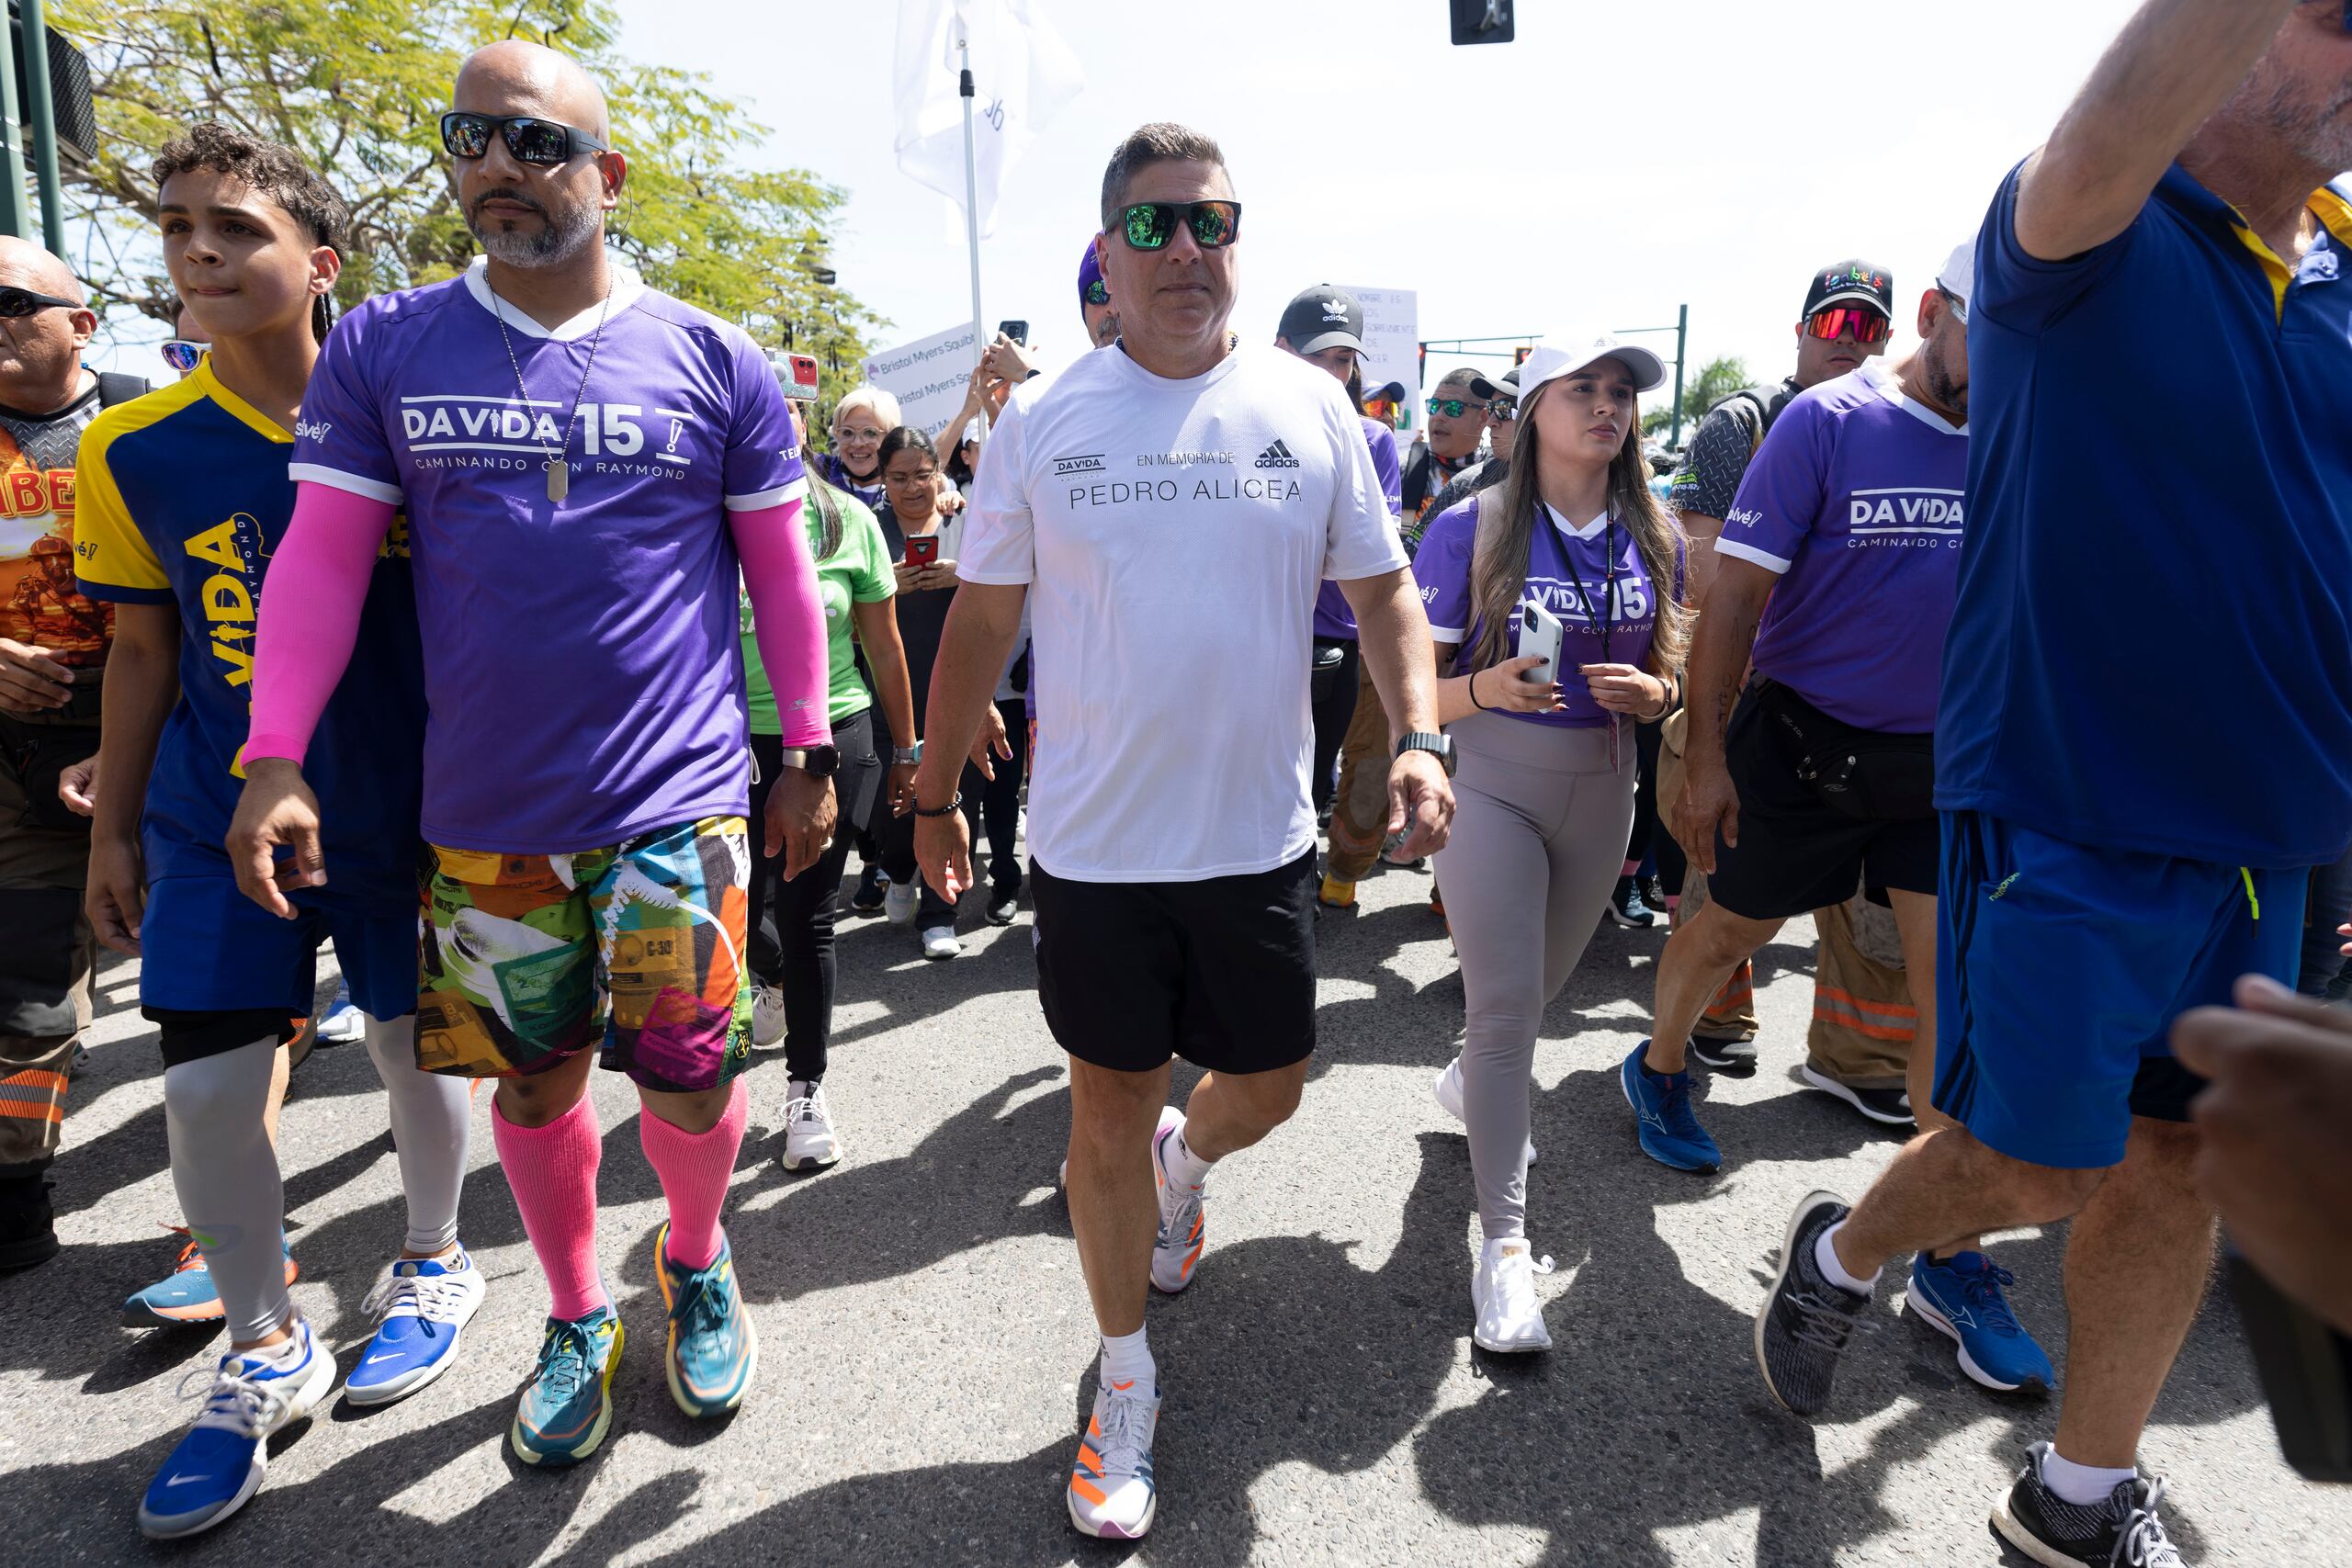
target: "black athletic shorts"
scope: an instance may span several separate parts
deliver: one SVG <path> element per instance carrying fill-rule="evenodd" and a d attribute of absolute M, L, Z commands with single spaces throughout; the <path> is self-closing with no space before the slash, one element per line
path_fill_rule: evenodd
<path fill-rule="evenodd" d="M 1726 727 L 1725 762 L 1738 798 L 1737 846 L 1716 840 L 1717 870 L 1708 877 L 1708 897 L 1734 914 L 1758 920 L 1787 919 L 1848 900 L 1859 885 L 1936 896 L 1941 860 L 1940 818 L 1932 810 L 1917 818 L 1889 821 L 1860 820 L 1825 800 L 1798 773 L 1799 752 L 1793 739 L 1773 718 L 1777 705 L 1796 704 L 1799 719 L 1818 730 L 1835 724 L 1783 686 L 1758 678 L 1743 694 Z"/>
<path fill-rule="evenodd" d="M 294 1041 L 305 1021 L 277 1010 L 179 1010 L 142 1006 L 142 1016 L 159 1026 L 159 1044 L 166 1068 L 234 1050 L 270 1037 L 282 1046 Z"/>
<path fill-rule="evenodd" d="M 1070 1055 L 1114 1071 L 1150 1072 L 1177 1055 L 1213 1073 L 1247 1074 L 1292 1066 L 1312 1054 L 1315 1042 L 1315 863 L 1311 852 L 1273 871 L 1190 882 L 1096 883 L 1057 878 L 1032 862 L 1030 878 L 1040 999 L 1053 1036 Z"/>

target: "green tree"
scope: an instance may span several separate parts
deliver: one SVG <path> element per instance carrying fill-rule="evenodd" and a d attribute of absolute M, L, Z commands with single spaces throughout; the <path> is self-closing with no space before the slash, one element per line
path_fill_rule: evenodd
<path fill-rule="evenodd" d="M 611 0 L 525 0 L 500 7 L 467 0 L 205 0 L 202 6 L 146 0 L 59 0 L 55 25 L 88 51 L 104 152 L 67 175 L 67 197 L 89 241 L 79 269 L 98 302 L 170 323 L 175 297 L 154 241 L 157 200 L 149 168 L 156 150 L 183 125 L 208 118 L 294 146 L 335 183 L 354 209 L 353 249 L 337 291 L 343 303 L 453 276 L 476 250 L 458 208 L 437 127 L 459 62 L 473 47 L 505 37 L 535 38 L 575 55 L 602 81 L 611 103 L 615 143 L 629 159 L 629 176 L 609 231 L 614 244 L 650 284 L 741 325 L 766 346 L 789 345 L 847 370 L 865 354 L 865 329 L 887 324 L 842 289 L 820 281 L 829 231 L 847 193 L 806 171 L 744 168 L 736 154 L 766 134 L 742 105 L 712 92 L 704 75 L 627 61 L 617 54 L 618 19 Z"/>
<path fill-rule="evenodd" d="M 1682 400 L 1683 424 L 1686 440 L 1692 426 L 1718 403 L 1752 382 L 1743 358 L 1724 355 L 1701 366 L 1695 376 L 1686 380 Z M 1643 415 L 1643 434 L 1653 434 L 1671 428 L 1672 401 L 1665 399 Z"/>

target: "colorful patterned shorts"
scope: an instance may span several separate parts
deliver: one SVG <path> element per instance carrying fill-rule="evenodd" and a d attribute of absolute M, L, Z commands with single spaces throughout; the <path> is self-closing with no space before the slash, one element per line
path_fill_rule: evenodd
<path fill-rule="evenodd" d="M 526 1075 L 547 1069 L 597 1042 L 601 1016 L 601 1065 L 659 1092 L 695 1092 L 718 1088 L 749 1065 L 751 998 L 744 963 L 749 858 L 745 821 L 729 816 L 655 830 L 610 849 L 560 855 L 509 855 L 435 846 L 422 955 L 416 1049 L 424 1069 L 477 1077 Z"/>

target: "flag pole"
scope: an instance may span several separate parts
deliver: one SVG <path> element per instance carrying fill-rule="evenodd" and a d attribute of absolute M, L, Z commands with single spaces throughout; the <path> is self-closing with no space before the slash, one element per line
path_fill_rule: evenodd
<path fill-rule="evenodd" d="M 963 107 L 966 171 L 967 237 L 969 244 L 975 367 L 989 344 L 982 333 L 982 310 L 973 116 L 975 87 L 968 57 L 968 35 L 959 16 L 956 42 L 961 61 L 960 87 Z"/>

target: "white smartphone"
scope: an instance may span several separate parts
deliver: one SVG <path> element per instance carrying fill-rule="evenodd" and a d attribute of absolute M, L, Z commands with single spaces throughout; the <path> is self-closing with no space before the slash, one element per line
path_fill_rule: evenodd
<path fill-rule="evenodd" d="M 1564 629 L 1562 622 L 1540 604 L 1527 604 L 1521 609 L 1521 624 L 1518 643 L 1518 656 L 1540 655 L 1545 661 L 1521 673 L 1519 680 L 1533 682 L 1556 682 L 1560 678 L 1557 667 Z"/>

